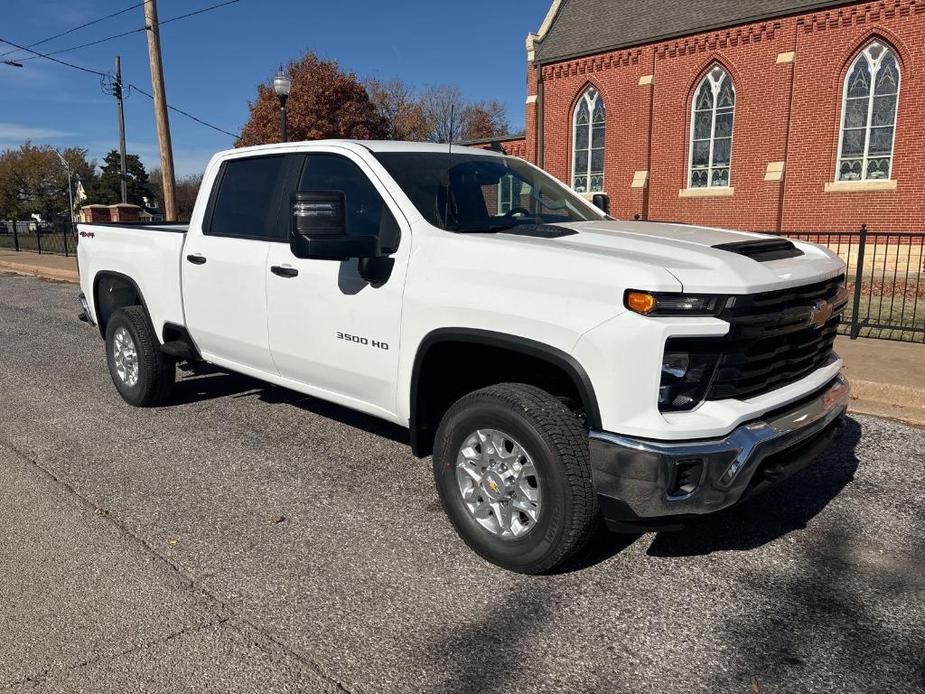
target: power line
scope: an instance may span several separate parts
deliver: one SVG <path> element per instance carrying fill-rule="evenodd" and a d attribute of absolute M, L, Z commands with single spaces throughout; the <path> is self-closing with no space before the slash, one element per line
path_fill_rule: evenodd
<path fill-rule="evenodd" d="M 203 120 L 179 108 L 168 105 L 167 108 L 209 128 L 226 135 L 237 138 L 239 136 Z M 143 90 L 133 83 L 126 83 L 132 90 L 137 91 L 148 98 L 153 99 L 153 95 Z"/>
<path fill-rule="evenodd" d="M 25 62 L 43 57 L 47 57 L 60 54 L 95 45 L 140 32 L 145 31 L 145 26 L 103 38 L 98 40 L 59 50 L 51 51 L 46 54 L 21 58 L 19 62 Z"/>
<path fill-rule="evenodd" d="M 27 45 L 25 49 L 31 48 L 48 42 L 111 18 L 121 15 L 145 4 L 151 0 L 145 0 L 129 7 L 88 22 L 54 35 L 33 43 Z M 19 49 L 13 49 L 0 54 L 1 57 L 17 52 Z"/>
<path fill-rule="evenodd" d="M 106 73 L 93 69 L 84 67 L 61 60 L 20 45 L 6 39 L 0 38 L 0 42 L 14 47 L 19 50 L 27 51 L 37 57 L 46 58 L 51 61 L 65 66 L 74 69 L 87 73 L 96 75 L 103 78 L 108 77 Z"/>
<path fill-rule="evenodd" d="M 74 46 L 49 52 L 44 56 L 56 55 L 80 49 L 97 45 L 105 42 L 147 30 L 148 26 L 143 26 L 138 28 L 112 35 L 95 41 L 89 42 Z M 241 0 L 227 0 L 223 2 L 214 5 L 158 22 L 157 28 L 172 22 L 187 18 L 239 2 Z M 22 62 L 35 59 L 40 56 L 33 56 L 22 59 Z"/>
<path fill-rule="evenodd" d="M 17 49 L 26 51 L 37 57 L 45 58 L 61 65 L 100 77 L 102 80 L 111 79 L 111 75 L 94 69 L 83 67 L 39 52 L 32 49 L 15 43 L 0 37 L 0 43 L 13 46 Z M 169 109 L 216 131 L 233 137 L 237 137 L 237 135 L 205 121 L 180 108 L 168 105 Z M 147 97 L 153 99 L 153 96 L 136 85 L 131 83 L 127 83 L 129 87 L 137 91 Z"/>

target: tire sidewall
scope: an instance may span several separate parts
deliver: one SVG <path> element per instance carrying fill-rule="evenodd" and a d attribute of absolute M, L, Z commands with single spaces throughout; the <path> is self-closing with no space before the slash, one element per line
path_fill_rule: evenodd
<path fill-rule="evenodd" d="M 105 342 L 106 346 L 107 362 L 113 384 L 124 399 L 132 405 L 139 405 L 143 400 L 151 378 L 149 366 L 150 360 L 143 352 L 146 348 L 146 343 L 142 338 L 137 328 L 124 312 L 120 310 L 113 315 L 107 325 Z M 134 386 L 129 386 L 118 375 L 115 364 L 113 347 L 115 334 L 120 327 L 127 330 L 133 341 L 138 359 L 139 378 Z"/>
<path fill-rule="evenodd" d="M 472 549 L 490 561 L 513 570 L 531 572 L 531 567 L 542 565 L 550 554 L 554 554 L 565 535 L 571 510 L 571 501 L 567 492 L 568 483 L 555 446 L 531 423 L 527 414 L 513 409 L 506 403 L 483 396 L 458 408 L 454 406 L 444 419 L 439 429 L 434 455 L 434 472 L 436 484 L 443 507 L 459 534 Z M 480 525 L 466 508 L 459 492 L 456 476 L 457 455 L 465 439 L 478 429 L 495 429 L 512 437 L 525 449 L 537 469 L 541 503 L 540 517 L 533 529 L 522 538 L 504 539 L 494 535 Z"/>

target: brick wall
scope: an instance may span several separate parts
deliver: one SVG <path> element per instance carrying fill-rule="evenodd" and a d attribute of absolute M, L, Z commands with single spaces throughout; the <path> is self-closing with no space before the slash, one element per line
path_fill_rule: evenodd
<path fill-rule="evenodd" d="M 761 230 L 854 230 L 866 221 L 872 230 L 923 230 L 925 225 L 925 162 L 925 24 L 925 3 L 909 0 L 884 0 L 753 24 L 544 66 L 544 168 L 564 181 L 570 181 L 572 107 L 587 85 L 594 85 L 604 97 L 607 110 L 605 185 L 615 215 Z M 897 190 L 885 192 L 825 192 L 826 183 L 835 179 L 843 78 L 851 59 L 874 36 L 890 44 L 903 63 L 892 178 Z M 713 62 L 722 65 L 732 77 L 736 90 L 731 183 L 733 195 L 724 197 L 682 197 L 678 192 L 686 188 L 691 102 L 694 87 Z M 535 105 L 528 104 L 524 152 L 535 160 Z M 783 180 L 764 180 L 771 162 L 785 162 Z M 537 94 L 535 66 L 528 66 L 528 94 Z M 633 187 L 635 173 L 648 170 L 648 188 Z"/>

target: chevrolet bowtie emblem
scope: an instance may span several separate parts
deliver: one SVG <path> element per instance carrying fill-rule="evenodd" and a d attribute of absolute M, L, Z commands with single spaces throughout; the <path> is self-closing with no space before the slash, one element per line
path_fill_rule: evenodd
<path fill-rule="evenodd" d="M 823 328 L 832 316 L 834 308 L 830 302 L 826 301 L 816 301 L 810 309 L 809 318 L 809 324 L 817 329 Z"/>

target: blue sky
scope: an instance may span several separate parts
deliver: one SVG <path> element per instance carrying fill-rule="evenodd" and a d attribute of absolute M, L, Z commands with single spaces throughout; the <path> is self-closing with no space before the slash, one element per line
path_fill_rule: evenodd
<path fill-rule="evenodd" d="M 228 131 L 237 132 L 247 118 L 247 101 L 255 95 L 256 85 L 272 76 L 279 64 L 311 48 L 361 76 L 399 77 L 418 88 L 438 83 L 457 84 L 470 99 L 495 98 L 506 104 L 513 130 L 522 128 L 526 68 L 524 42 L 527 32 L 538 30 L 550 0 L 360 0 L 333 2 L 314 0 L 242 0 L 233 5 L 164 26 L 161 33 L 168 101 Z M 25 62 L 22 69 L 0 64 L 0 149 L 16 146 L 26 139 L 58 146 L 77 145 L 89 149 L 92 157 L 101 158 L 118 141 L 114 100 L 100 91 L 98 78 L 40 59 Z M 4 0 L 0 9 L 0 37 L 25 45 L 135 4 L 136 0 Z M 64 61 L 111 73 L 116 53 L 122 55 L 123 77 L 150 92 L 146 37 L 142 32 L 59 56 Z M 177 175 L 201 172 L 211 153 L 232 145 L 232 139 L 176 114 L 170 114 Z M 150 170 L 159 161 L 151 100 L 135 93 L 125 102 L 128 151 L 138 153 Z M 46 52 L 88 42 L 145 25 L 141 6 L 121 15 L 34 48 Z M 214 4 L 219 0 L 158 0 L 160 21 Z"/>

